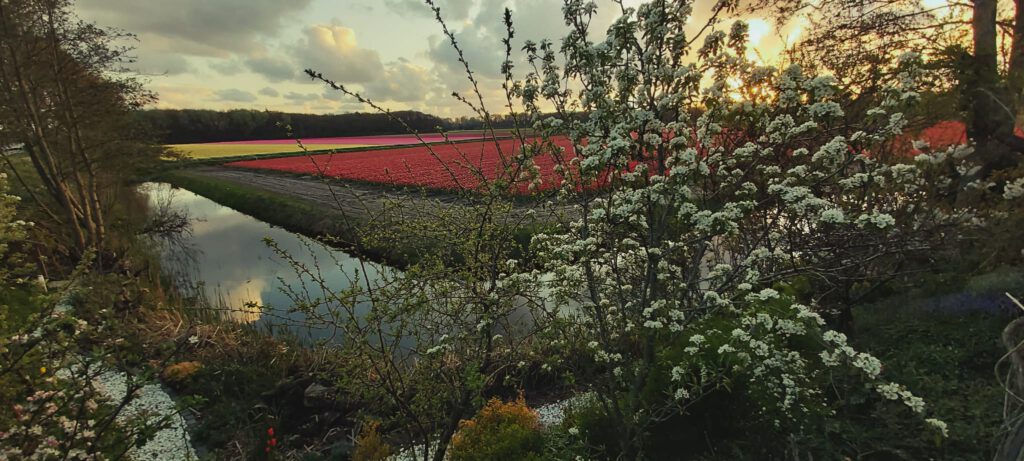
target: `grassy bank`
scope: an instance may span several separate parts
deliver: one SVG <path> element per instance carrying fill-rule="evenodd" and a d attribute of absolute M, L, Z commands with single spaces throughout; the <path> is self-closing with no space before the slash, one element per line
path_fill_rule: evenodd
<path fill-rule="evenodd" d="M 319 239 L 357 254 L 401 268 L 411 263 L 408 252 L 397 246 L 387 247 L 368 244 L 360 235 L 360 230 L 366 223 L 335 210 L 313 204 L 307 201 L 230 180 L 212 178 L 187 170 L 171 170 L 154 178 L 203 196 L 218 203 L 254 217 L 260 220 L 296 233 Z"/>
<path fill-rule="evenodd" d="M 423 254 L 441 243 L 415 238 L 416 233 L 393 232 L 395 226 L 389 225 L 387 218 L 378 217 L 372 225 L 353 214 L 345 214 L 337 210 L 294 197 L 224 178 L 215 178 L 186 169 L 165 171 L 153 178 L 193 192 L 228 207 L 289 231 L 315 238 L 358 255 L 396 267 L 405 267 L 419 260 Z M 513 237 L 520 249 L 518 254 L 523 255 L 533 235 L 542 229 L 543 225 L 535 224 L 523 226 L 515 230 Z M 376 235 L 378 238 L 367 238 L 366 235 Z"/>

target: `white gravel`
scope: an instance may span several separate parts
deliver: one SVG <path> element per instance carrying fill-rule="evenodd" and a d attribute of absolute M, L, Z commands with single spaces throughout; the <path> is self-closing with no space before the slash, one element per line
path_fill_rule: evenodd
<path fill-rule="evenodd" d="M 546 428 L 556 426 L 560 424 L 564 421 L 567 410 L 576 406 L 584 404 L 593 398 L 593 394 L 585 393 L 538 407 L 536 409 L 539 416 L 539 421 L 542 426 Z"/>
<path fill-rule="evenodd" d="M 145 414 L 149 421 L 163 424 L 161 429 L 141 447 L 133 447 L 128 454 L 134 461 L 193 460 L 199 459 L 192 446 L 185 421 L 180 414 L 174 401 L 158 384 L 147 384 L 140 388 L 136 395 L 118 416 L 119 421 Z M 97 377 L 95 384 L 97 391 L 113 402 L 119 402 L 125 397 L 128 387 L 128 377 L 124 372 L 108 371 Z"/>
<path fill-rule="evenodd" d="M 420 461 L 424 459 L 424 452 L 425 448 L 421 444 L 416 446 L 403 448 L 395 454 L 387 458 L 388 461 Z"/>
<path fill-rule="evenodd" d="M 130 448 L 128 455 L 134 461 L 186 461 L 198 459 L 191 442 L 186 423 L 169 394 L 158 384 L 148 384 L 138 389 L 137 394 L 121 412 L 118 416 L 118 422 L 140 415 L 145 415 L 151 423 L 162 423 L 163 428 L 158 431 L 143 446 Z M 124 400 L 128 387 L 128 375 L 120 371 L 108 370 L 96 377 L 94 384 L 96 391 L 113 403 Z M 56 307 L 58 312 L 67 312 L 71 310 L 71 306 L 66 299 L 60 301 Z"/>

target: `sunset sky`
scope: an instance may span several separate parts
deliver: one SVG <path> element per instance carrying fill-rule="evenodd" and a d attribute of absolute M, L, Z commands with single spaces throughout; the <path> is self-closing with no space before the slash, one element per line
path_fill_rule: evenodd
<path fill-rule="evenodd" d="M 149 77 L 149 87 L 160 95 L 157 107 L 226 109 L 242 108 L 321 113 L 366 111 L 362 105 L 333 93 L 302 75 L 303 68 L 311 67 L 322 71 L 325 75 L 360 90 L 389 108 L 419 110 L 444 116 L 465 115 L 470 112 L 449 96 L 452 90 L 466 91 L 467 80 L 428 8 L 419 0 L 177 0 L 172 2 L 152 0 L 78 0 L 77 11 L 82 18 L 137 34 L 137 69 Z M 493 104 L 492 111 L 501 112 L 499 73 L 503 37 L 502 12 L 507 5 L 514 11 L 517 50 L 526 39 L 559 39 L 566 31 L 561 19 L 561 0 L 439 0 L 443 15 L 458 37 Z M 797 20 L 779 30 L 772 21 L 751 15 L 751 54 L 771 60 L 798 35 L 801 25 Z M 613 2 L 598 0 L 600 8 L 594 31 L 603 31 L 618 14 Z M 713 2 L 698 2 L 693 25 L 701 24 Z M 626 0 L 627 5 L 640 4 L 641 0 Z"/>

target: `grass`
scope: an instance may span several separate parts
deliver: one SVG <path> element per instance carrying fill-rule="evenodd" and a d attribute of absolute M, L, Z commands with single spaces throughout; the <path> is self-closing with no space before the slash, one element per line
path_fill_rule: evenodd
<path fill-rule="evenodd" d="M 188 144 L 168 145 L 167 147 L 191 159 L 215 159 L 253 155 L 270 154 L 303 153 L 296 144 L 222 144 L 204 143 L 202 144 Z M 311 144 L 306 146 L 308 150 L 315 151 L 372 147 L 372 145 L 360 144 Z"/>
<path fill-rule="evenodd" d="M 181 187 L 215 201 L 223 205 L 294 232 L 315 236 L 340 233 L 362 223 L 342 223 L 340 215 L 305 201 L 244 184 L 228 180 L 211 178 L 184 170 L 175 170 L 163 174 L 159 179 L 166 181 L 177 187 Z"/>
<path fill-rule="evenodd" d="M 359 237 L 367 232 L 378 231 L 378 236 L 384 229 L 366 229 L 367 223 L 351 215 L 345 216 L 337 210 L 317 205 L 304 200 L 227 179 L 213 178 L 192 172 L 187 169 L 179 169 L 165 172 L 153 180 L 165 181 L 203 196 L 220 204 L 292 232 L 320 239 L 363 257 L 399 268 L 407 267 L 420 259 L 420 254 L 433 243 L 413 240 L 411 234 L 386 232 L 391 238 L 366 239 Z M 513 238 L 518 244 L 517 257 L 522 257 L 533 235 L 548 228 L 551 224 L 538 223 L 519 227 L 514 231 Z M 376 226 L 387 226 L 387 222 L 382 221 Z"/>
<path fill-rule="evenodd" d="M 18 329 L 31 315 L 40 312 L 41 308 L 36 297 L 35 289 L 30 286 L 22 285 L 18 286 L 0 287 L 0 310 L 6 315 L 6 319 L 0 318 L 0 333 L 7 335 Z"/>
<path fill-rule="evenodd" d="M 176 170 L 164 173 L 159 179 L 188 190 L 228 207 L 289 231 L 324 240 L 360 255 L 398 267 L 407 266 L 412 260 L 402 248 L 395 246 L 388 248 L 363 245 L 357 230 L 366 223 L 352 219 L 348 220 L 339 212 L 315 205 L 306 201 L 229 180 L 216 179 L 192 173 L 186 170 Z"/>
<path fill-rule="evenodd" d="M 941 291 L 913 290 L 855 309 L 855 347 L 874 354 L 882 361 L 887 378 L 903 384 L 927 402 L 927 412 L 948 423 L 950 436 L 940 447 L 945 459 L 991 459 L 999 439 L 1004 391 L 996 380 L 995 363 L 1006 352 L 999 339 L 1002 330 L 1017 312 L 1009 308 L 1004 293 L 1024 293 L 1024 270 L 1003 268 L 968 280 L 960 287 L 947 287 Z M 882 414 L 874 433 L 865 434 L 870 439 L 884 440 L 903 454 L 919 453 L 935 441 L 912 437 L 914 428 L 908 428 L 904 438 L 897 423 Z"/>

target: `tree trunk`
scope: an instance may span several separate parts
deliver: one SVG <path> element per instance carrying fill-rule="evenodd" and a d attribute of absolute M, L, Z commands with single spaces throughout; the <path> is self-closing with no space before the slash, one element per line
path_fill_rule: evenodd
<path fill-rule="evenodd" d="M 970 126 L 975 140 L 981 145 L 987 144 L 993 137 L 1000 117 L 996 110 L 1000 104 L 995 91 L 998 84 L 996 17 L 997 0 L 975 0 L 972 20 L 974 52 L 972 71 L 974 84 L 968 97 L 972 101 Z"/>
<path fill-rule="evenodd" d="M 997 33 L 997 0 L 975 0 L 972 20 L 974 51 L 973 61 L 969 75 L 971 81 L 965 96 L 969 100 L 968 136 L 975 141 L 983 164 L 979 175 L 984 178 L 994 171 L 1014 166 L 1019 156 L 1013 152 L 1024 152 L 1024 139 L 1017 138 L 1014 133 L 1016 117 L 1016 96 L 1013 92 L 1017 85 L 1024 82 L 1024 64 L 1021 57 L 1017 57 L 1016 62 L 1011 64 L 1011 74 L 1007 85 L 1001 85 L 998 66 Z M 1014 46 L 1019 45 L 1015 37 Z M 1014 56 L 1011 52 L 1011 62 Z"/>
<path fill-rule="evenodd" d="M 102 208 L 97 191 L 97 174 L 95 165 L 83 141 L 75 105 L 65 81 L 68 67 L 73 65 L 68 57 L 62 60 L 54 17 L 56 13 L 52 4 L 47 14 L 49 30 L 51 68 L 58 95 L 56 102 L 62 110 L 66 125 L 65 130 L 68 136 L 70 152 L 77 155 L 81 159 L 83 168 L 77 168 L 75 177 L 79 187 L 79 192 L 91 244 L 98 249 L 102 249 L 105 238 L 105 225 Z M 86 178 L 83 182 L 77 171 L 84 171 Z"/>
<path fill-rule="evenodd" d="M 1013 39 L 1012 37 L 1008 74 L 1008 87 L 1017 107 L 1020 106 L 1021 99 L 1024 94 L 1024 0 L 1015 0 L 1015 15 L 1013 25 Z"/>

